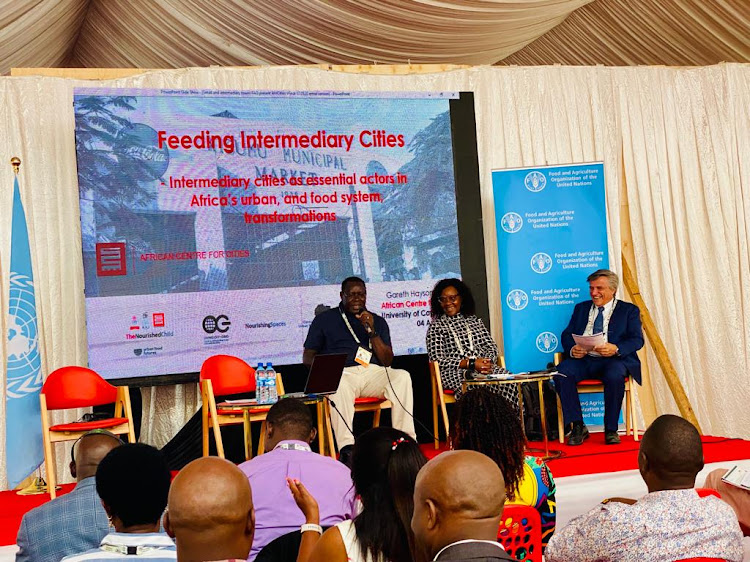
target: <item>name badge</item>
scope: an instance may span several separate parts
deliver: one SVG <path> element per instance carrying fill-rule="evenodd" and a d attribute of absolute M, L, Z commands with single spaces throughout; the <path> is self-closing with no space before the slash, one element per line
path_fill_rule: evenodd
<path fill-rule="evenodd" d="M 361 365 L 365 366 L 369 366 L 372 356 L 372 352 L 371 352 L 359 346 L 354 360 Z"/>

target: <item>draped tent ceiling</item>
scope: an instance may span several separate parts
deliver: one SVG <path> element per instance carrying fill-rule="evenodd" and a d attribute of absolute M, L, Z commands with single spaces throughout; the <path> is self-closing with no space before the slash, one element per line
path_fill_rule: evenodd
<path fill-rule="evenodd" d="M 0 72 L 7 75 L 13 67 L 166 68 L 219 65 L 232 66 L 328 63 L 337 64 L 376 64 L 429 63 L 525 65 L 708 65 L 720 62 L 750 62 L 750 0 L 416 0 L 4 0 L 0 12 Z"/>

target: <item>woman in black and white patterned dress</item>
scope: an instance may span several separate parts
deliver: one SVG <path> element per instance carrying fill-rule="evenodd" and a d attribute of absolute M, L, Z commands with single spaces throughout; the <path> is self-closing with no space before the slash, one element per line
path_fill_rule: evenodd
<path fill-rule="evenodd" d="M 443 388 L 453 390 L 458 400 L 461 394 L 462 383 L 467 374 L 496 374 L 508 372 L 497 365 L 498 349 L 489 332 L 480 318 L 475 315 L 475 303 L 469 288 L 459 279 L 452 278 L 439 281 L 433 290 L 431 297 L 431 312 L 432 320 L 427 332 L 426 341 L 429 359 L 439 364 Z M 517 398 L 516 384 L 490 385 L 516 404 Z"/>

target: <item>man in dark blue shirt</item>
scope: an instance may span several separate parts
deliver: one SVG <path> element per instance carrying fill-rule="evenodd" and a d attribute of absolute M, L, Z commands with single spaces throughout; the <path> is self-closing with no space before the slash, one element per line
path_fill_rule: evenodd
<path fill-rule="evenodd" d="M 416 439 L 413 417 L 413 394 L 410 375 L 407 371 L 389 368 L 393 360 L 393 353 L 388 326 L 383 318 L 366 310 L 366 287 L 364 281 L 357 277 L 349 277 L 342 282 L 341 299 L 339 306 L 318 315 L 311 324 L 304 344 L 303 363 L 310 366 L 315 354 L 348 353 L 347 361 L 338 390 L 331 398 L 340 415 L 332 414 L 332 425 L 342 457 L 346 457 L 355 438 L 349 429 L 352 425 L 354 413 L 354 399 L 361 397 L 387 398 L 392 404 L 392 425 Z"/>

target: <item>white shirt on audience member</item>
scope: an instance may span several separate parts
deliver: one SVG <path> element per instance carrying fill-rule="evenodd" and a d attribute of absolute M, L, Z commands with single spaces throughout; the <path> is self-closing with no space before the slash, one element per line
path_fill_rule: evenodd
<path fill-rule="evenodd" d="M 723 559 L 732 562 L 740 562 L 743 558 L 742 535 L 735 513 L 730 506 L 714 496 L 701 498 L 693 488 L 649 493 L 632 505 L 616 502 L 599 505 L 587 513 L 574 519 L 565 527 L 557 530 L 551 539 L 545 552 L 546 562 L 644 562 L 670 562 L 686 558 L 702 557 Z"/>

